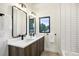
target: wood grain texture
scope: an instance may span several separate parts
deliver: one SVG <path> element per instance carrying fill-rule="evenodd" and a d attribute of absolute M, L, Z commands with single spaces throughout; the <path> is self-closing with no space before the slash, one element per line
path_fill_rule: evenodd
<path fill-rule="evenodd" d="M 9 44 L 8 48 L 9 52 L 9 56 L 40 56 L 41 54 L 44 50 L 44 37 L 41 38 L 28 46 L 24 48 L 14 47 L 16 46 L 10 46 Z"/>

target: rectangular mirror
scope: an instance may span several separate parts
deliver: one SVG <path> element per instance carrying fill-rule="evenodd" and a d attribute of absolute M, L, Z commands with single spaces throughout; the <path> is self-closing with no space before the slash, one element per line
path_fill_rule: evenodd
<path fill-rule="evenodd" d="M 19 8 L 15 6 L 13 6 L 12 9 L 12 37 L 15 37 L 13 38 L 18 37 L 21 35 L 26 35 L 27 33 L 27 28 L 26 30 L 27 26 L 26 23 L 27 25 L 27 20 L 26 22 L 27 18 L 27 13 Z"/>
<path fill-rule="evenodd" d="M 35 22 L 36 18 L 34 16 L 30 15 L 29 18 L 29 32 L 30 36 L 33 32 L 34 35 L 36 32 L 36 20 Z"/>

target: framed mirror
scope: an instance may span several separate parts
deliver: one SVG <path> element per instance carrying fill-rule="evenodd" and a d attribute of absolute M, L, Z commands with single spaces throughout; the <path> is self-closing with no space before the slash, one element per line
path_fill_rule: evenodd
<path fill-rule="evenodd" d="M 29 18 L 29 35 L 34 34 L 36 34 L 36 18 L 34 16 L 30 15 Z"/>
<path fill-rule="evenodd" d="M 15 6 L 13 6 L 12 9 L 12 37 L 14 38 L 18 37 L 22 35 L 26 35 L 27 33 L 27 13 L 19 8 Z"/>

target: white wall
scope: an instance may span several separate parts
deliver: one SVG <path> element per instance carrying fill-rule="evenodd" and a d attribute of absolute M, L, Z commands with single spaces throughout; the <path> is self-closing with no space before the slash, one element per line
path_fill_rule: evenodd
<path fill-rule="evenodd" d="M 43 35 L 43 34 L 39 33 L 39 17 L 43 17 L 43 16 L 50 16 L 50 32 L 49 35 L 44 34 L 45 35 L 45 50 L 47 50 L 47 51 L 57 52 L 57 48 L 59 47 L 57 45 L 60 45 L 58 44 L 57 39 L 56 37 L 54 38 L 54 35 L 56 33 L 57 30 L 56 30 L 57 25 L 56 24 L 57 19 L 61 19 L 59 18 L 60 15 L 59 15 L 60 14 L 60 4 L 39 3 L 39 4 L 33 4 L 33 7 L 34 9 L 33 10 L 36 14 L 37 15 L 37 19 L 36 19 L 36 32 L 37 34 Z M 54 39 L 53 39 L 54 38 Z"/>
<path fill-rule="evenodd" d="M 2 16 L 0 16 L 0 55 L 8 55 L 8 45 L 7 45 L 7 39 L 9 39 L 10 36 L 11 36 L 11 9 L 10 6 L 8 4 L 0 4 L 0 13 L 2 13 L 5 14 L 5 16 L 3 16 L 3 19 Z M 3 24 L 3 26 L 1 25 L 1 22 Z M 2 21 L 2 22 L 1 21 Z M 1 30 L 2 29 L 2 30 Z"/>
<path fill-rule="evenodd" d="M 79 4 L 72 3 L 68 3 L 54 4 L 44 4 L 38 3 L 40 4 L 34 4 L 34 11 L 35 9 L 34 13 L 35 11 L 37 15 L 37 35 L 38 34 L 42 35 L 39 33 L 39 26 L 38 28 L 39 24 L 39 19 L 38 18 L 44 16 L 50 16 L 51 18 L 51 34 L 50 32 L 49 36 L 46 36 L 45 43 L 46 43 L 45 46 L 45 50 L 52 51 L 56 51 L 61 52 L 62 50 L 65 54 L 66 55 L 79 55 L 77 52 L 78 52 L 79 47 L 77 46 L 79 45 L 78 42 L 79 42 L 78 37 L 78 25 L 79 27 L 78 22 L 78 17 L 79 13 L 78 15 L 79 10 L 78 12 Z M 51 42 L 49 42 L 48 38 L 51 39 L 54 37 L 54 33 L 57 33 L 57 36 L 54 41 L 55 41 L 52 45 Z M 76 52 L 76 53 L 72 53 L 72 52 Z"/>
<path fill-rule="evenodd" d="M 61 50 L 63 50 L 64 52 L 64 49 L 66 53 L 66 51 L 69 52 L 70 52 L 70 17 L 71 19 L 70 14 L 71 9 L 69 8 L 71 8 L 71 4 L 61 4 L 61 17 L 60 15 L 61 19 L 61 26 L 60 24 L 61 31 L 60 36 L 61 34 L 60 38 L 61 36 Z"/>
<path fill-rule="evenodd" d="M 78 30 L 78 13 L 79 11 L 78 10 L 79 6 L 78 8 L 79 5 L 78 4 L 70 3 L 65 3 L 61 4 L 34 4 L 35 8 L 35 12 L 37 13 L 37 34 L 38 34 L 42 35 L 39 33 L 39 26 L 38 28 L 39 24 L 39 19 L 38 18 L 42 16 L 50 16 L 51 18 L 51 32 L 48 37 L 46 35 L 46 38 L 47 38 L 51 37 L 49 38 L 52 39 L 50 38 L 55 36 L 52 34 L 57 33 L 57 36 L 54 43 L 52 44 L 50 43 L 48 39 L 45 39 L 46 41 L 44 42 L 46 42 L 45 46 L 45 50 L 54 51 L 64 51 L 66 55 L 72 55 L 71 52 L 76 50 L 78 53 L 78 42 L 77 44 L 78 40 L 78 32 L 77 34 Z"/>
<path fill-rule="evenodd" d="M 57 37 L 58 39 L 57 40 L 60 40 L 60 46 L 61 48 L 60 48 L 60 51 L 62 51 L 65 55 L 79 55 L 79 53 L 78 52 L 79 50 L 78 49 L 79 49 L 79 44 L 78 45 L 79 41 L 78 38 L 79 38 L 79 30 L 78 30 L 78 27 L 79 27 L 79 21 L 78 21 L 79 16 L 78 17 L 79 13 L 78 13 L 79 11 L 78 12 L 79 4 L 70 3 L 68 4 L 67 2 L 66 4 L 63 3 L 63 4 L 60 4 L 60 20 L 57 20 L 57 22 L 58 24 L 57 24 L 57 29 L 58 29 L 57 32 L 58 33 L 58 37 Z M 59 22 L 58 21 L 59 21 Z M 58 31 L 59 30 L 59 31 Z M 59 38 L 58 37 L 59 37 Z M 58 42 L 59 42 L 59 41 Z"/>
<path fill-rule="evenodd" d="M 0 15 L 0 55 L 3 55 L 4 56 L 4 55 L 8 55 L 8 45 L 7 45 L 7 41 L 8 39 L 14 39 L 12 38 L 12 4 L 8 4 L 8 3 L 0 3 L 0 13 L 2 13 L 6 15 L 2 19 Z M 28 7 L 29 6 L 29 4 L 27 4 L 27 9 L 26 12 L 27 12 L 27 35 L 29 34 L 29 13 L 30 13 L 30 7 Z M 1 23 L 5 26 L 2 26 Z M 3 23 L 2 22 L 3 22 Z"/>

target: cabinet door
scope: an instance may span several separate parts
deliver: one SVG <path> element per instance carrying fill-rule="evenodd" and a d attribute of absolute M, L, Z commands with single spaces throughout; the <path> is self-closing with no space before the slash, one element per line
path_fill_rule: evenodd
<path fill-rule="evenodd" d="M 35 42 L 34 42 L 31 47 L 32 47 L 32 56 L 36 56 L 37 51 L 36 47 L 37 43 Z"/>
<path fill-rule="evenodd" d="M 38 53 L 37 46 L 37 42 L 36 42 L 32 43 L 32 44 L 25 48 L 25 52 L 24 52 L 26 56 L 37 56 L 37 51 Z"/>
<path fill-rule="evenodd" d="M 17 47 L 13 46 L 8 45 L 10 46 L 8 46 L 9 56 L 24 56 L 24 49 L 22 48 Z"/>
<path fill-rule="evenodd" d="M 41 52 L 45 51 L 44 50 L 44 36 L 41 40 Z"/>
<path fill-rule="evenodd" d="M 24 49 L 24 55 L 27 56 L 31 56 L 32 54 L 31 46 L 33 45 L 30 45 Z"/>
<path fill-rule="evenodd" d="M 16 48 L 12 46 L 7 47 L 10 49 L 8 49 L 9 51 L 9 56 L 15 56 L 16 55 L 17 57 L 17 53 L 14 52 L 16 52 Z"/>
<path fill-rule="evenodd" d="M 41 38 L 39 41 L 39 55 L 41 55 L 41 54 L 44 50 L 44 38 Z"/>
<path fill-rule="evenodd" d="M 40 48 L 39 39 L 36 43 L 36 56 L 40 56 Z"/>

